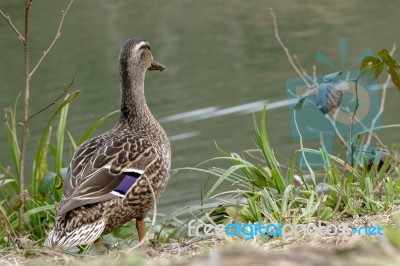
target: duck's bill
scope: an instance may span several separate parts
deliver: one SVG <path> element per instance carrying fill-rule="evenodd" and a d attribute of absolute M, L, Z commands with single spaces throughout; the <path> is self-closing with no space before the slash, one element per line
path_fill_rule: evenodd
<path fill-rule="evenodd" d="M 166 69 L 166 67 L 160 63 L 156 61 L 153 61 L 148 69 L 149 70 L 157 70 L 162 71 Z"/>

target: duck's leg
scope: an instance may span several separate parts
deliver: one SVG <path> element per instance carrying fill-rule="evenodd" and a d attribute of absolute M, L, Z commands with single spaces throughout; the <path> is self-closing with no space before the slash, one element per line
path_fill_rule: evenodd
<path fill-rule="evenodd" d="M 102 246 L 101 241 L 100 243 L 100 238 L 98 238 L 93 242 L 95 243 L 93 243 L 97 254 L 103 254 L 105 251 Z"/>
<path fill-rule="evenodd" d="M 138 233 L 139 241 L 143 241 L 141 240 L 144 239 L 145 235 L 145 227 L 144 218 L 136 218 L 136 228 Z"/>

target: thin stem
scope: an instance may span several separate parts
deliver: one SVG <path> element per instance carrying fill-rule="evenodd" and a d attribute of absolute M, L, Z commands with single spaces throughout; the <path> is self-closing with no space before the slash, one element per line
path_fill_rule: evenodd
<path fill-rule="evenodd" d="M 29 75 L 31 77 L 40 65 L 46 56 L 53 47 L 54 45 L 61 35 L 61 30 L 64 20 L 65 17 L 68 12 L 70 7 L 72 4 L 74 0 L 71 0 L 66 9 L 64 10 L 66 11 L 62 10 L 62 14 L 60 22 L 55 36 L 53 40 L 49 46 L 47 50 L 45 50 L 42 56 L 38 61 L 34 67 Z"/>
<path fill-rule="evenodd" d="M 355 117 L 355 121 L 360 124 L 360 126 L 370 134 L 377 142 L 380 146 L 381 147 L 386 147 L 386 146 L 382 141 L 377 135 L 375 131 L 375 134 L 372 129 L 373 128 L 376 126 L 372 126 L 369 128 L 368 129 L 356 115 Z M 365 150 L 364 148 L 363 150 Z"/>
<path fill-rule="evenodd" d="M 288 48 L 285 46 L 280 37 L 277 24 L 277 20 L 272 8 L 270 8 L 270 13 L 273 20 L 274 29 L 275 33 L 275 36 L 278 42 L 286 54 L 287 57 L 294 70 L 296 71 L 299 76 L 304 82 L 306 84 L 308 88 L 312 88 L 313 86 L 310 84 L 308 82 L 306 78 L 303 74 L 301 70 L 296 65 L 290 53 Z"/>
<path fill-rule="evenodd" d="M 0 213 L 5 224 L 5 226 L 3 226 L 4 230 L 10 235 L 12 235 L 13 238 L 15 238 L 17 237 L 13 228 L 9 220 L 7 215 L 6 214 L 3 210 L 4 209 L 0 208 Z M 16 243 L 13 241 L 12 241 L 12 242 Z"/>
<path fill-rule="evenodd" d="M 355 83 L 355 88 L 356 104 L 350 120 L 350 130 L 349 134 L 350 140 L 350 145 L 349 154 L 352 168 L 354 165 L 354 160 L 353 155 L 355 147 L 354 148 L 353 135 L 353 128 L 357 110 L 358 110 L 359 104 L 358 87 L 358 83 L 359 81 L 365 73 L 366 74 L 371 68 L 371 67 L 367 69 L 366 69 L 363 71 L 361 73 L 355 80 L 353 80 Z M 377 64 L 383 64 L 383 62 L 381 62 Z"/>
<path fill-rule="evenodd" d="M 24 107 L 24 115 L 22 135 L 21 145 L 20 168 L 19 180 L 20 184 L 20 197 L 19 220 L 19 225 L 20 233 L 23 234 L 24 227 L 23 218 L 25 203 L 25 166 L 26 152 L 28 132 L 29 118 L 29 108 L 30 86 L 30 81 L 29 48 L 29 16 L 31 4 L 31 0 L 25 0 L 25 16 L 24 47 L 25 71 L 25 84 Z"/>
<path fill-rule="evenodd" d="M 355 166 L 354 165 L 354 160 L 353 155 L 355 147 L 354 148 L 353 139 L 353 134 L 354 122 L 357 110 L 358 110 L 359 105 L 358 86 L 358 78 L 355 82 L 355 88 L 356 104 L 350 120 L 350 130 L 349 134 L 350 140 L 350 148 L 349 150 L 350 154 L 351 167 Z"/>
<path fill-rule="evenodd" d="M 23 43 L 25 42 L 25 38 L 22 35 L 14 25 L 11 20 L 10 16 L 7 14 L 6 14 L 1 10 L 0 9 L 0 13 L 4 18 L 13 30 L 17 35 L 19 40 Z"/>
<path fill-rule="evenodd" d="M 315 83 L 313 78 L 307 74 L 307 73 L 297 56 L 297 55 L 294 54 L 293 57 L 297 64 L 299 68 L 299 69 L 305 78 L 307 78 L 310 82 Z"/>
<path fill-rule="evenodd" d="M 391 76 L 389 73 L 388 76 L 384 84 L 383 83 L 382 91 L 380 107 L 379 111 L 373 119 L 371 123 L 371 124 L 370 128 L 374 128 L 377 121 L 381 116 L 384 110 L 384 108 L 386 97 L 386 92 L 389 85 L 389 83 L 391 80 Z M 369 134 L 366 142 L 364 145 L 364 149 L 369 146 L 370 143 L 373 135 L 372 129 Z M 392 57 L 396 49 L 396 45 L 393 45 L 392 49 L 389 54 L 390 54 Z"/>
<path fill-rule="evenodd" d="M 302 153 L 303 158 L 308 169 L 310 173 L 310 175 L 313 181 L 314 185 L 316 184 L 315 174 L 314 173 L 306 158 L 304 150 L 303 141 L 303 139 L 297 123 L 296 116 L 296 110 L 294 110 L 294 123 L 297 131 L 299 135 L 300 141 L 301 155 Z"/>
<path fill-rule="evenodd" d="M 313 83 L 317 83 L 316 67 L 314 64 L 313 67 Z"/>
<path fill-rule="evenodd" d="M 46 110 L 57 103 L 68 91 L 71 86 L 72 86 L 74 82 L 76 77 L 76 73 L 75 73 L 72 79 L 69 84 L 65 85 L 64 86 L 63 90 L 59 96 L 46 106 L 33 114 L 29 117 L 29 120 Z"/>

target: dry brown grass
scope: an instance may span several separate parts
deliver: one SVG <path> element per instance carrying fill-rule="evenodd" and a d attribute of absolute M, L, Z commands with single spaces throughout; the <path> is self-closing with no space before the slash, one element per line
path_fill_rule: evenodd
<path fill-rule="evenodd" d="M 279 239 L 271 239 L 267 241 L 258 237 L 250 241 L 245 241 L 241 239 L 228 237 L 204 239 L 196 241 L 187 239 L 182 239 L 161 245 L 149 244 L 144 252 L 139 250 L 110 250 L 102 255 L 97 255 L 91 252 L 85 255 L 68 254 L 42 248 L 9 249 L 0 251 L 0 265 L 72 265 L 76 266 L 83 265 L 87 266 L 96 265 L 147 265 L 151 266 L 160 265 L 168 266 L 173 265 L 189 266 L 206 265 L 216 266 L 231 265 L 325 265 L 400 265 L 400 254 L 398 249 L 391 244 L 387 237 L 378 237 L 338 236 L 316 237 L 292 237 L 285 240 Z M 400 211 L 396 211 L 390 214 L 378 215 L 354 219 L 348 222 L 356 226 L 365 225 L 394 225 L 394 218 Z"/>

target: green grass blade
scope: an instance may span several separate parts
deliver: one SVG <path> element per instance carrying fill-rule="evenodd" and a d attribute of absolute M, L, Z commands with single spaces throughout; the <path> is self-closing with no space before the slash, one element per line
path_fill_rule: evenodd
<path fill-rule="evenodd" d="M 91 125 L 90 127 L 84 134 L 81 138 L 79 142 L 79 144 L 81 144 L 87 140 L 89 139 L 89 138 L 96 129 L 102 124 L 111 116 L 115 114 L 119 113 L 119 110 L 116 110 L 104 116 Z"/>

